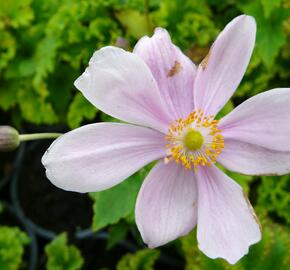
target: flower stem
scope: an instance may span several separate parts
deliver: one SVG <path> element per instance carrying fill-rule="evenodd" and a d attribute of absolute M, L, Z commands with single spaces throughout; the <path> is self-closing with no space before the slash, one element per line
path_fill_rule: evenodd
<path fill-rule="evenodd" d="M 54 139 L 62 135 L 62 133 L 36 133 L 32 134 L 23 134 L 19 135 L 19 138 L 20 142 L 33 140 L 44 139 Z"/>

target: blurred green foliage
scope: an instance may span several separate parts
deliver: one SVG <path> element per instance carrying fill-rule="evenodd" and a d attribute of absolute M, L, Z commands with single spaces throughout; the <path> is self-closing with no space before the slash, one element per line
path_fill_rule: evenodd
<path fill-rule="evenodd" d="M 114 45 L 118 37 L 127 38 L 131 49 L 138 38 L 146 34 L 151 34 L 155 26 L 165 27 L 170 31 L 173 41 L 185 51 L 197 63 L 206 55 L 208 48 L 220 30 L 235 16 L 244 12 L 254 16 L 258 25 L 256 49 L 245 79 L 237 95 L 241 97 L 250 96 L 256 93 L 278 85 L 283 86 L 289 78 L 289 61 L 290 57 L 289 48 L 290 25 L 289 18 L 289 4 L 287 0 L 232 1 L 228 0 L 222 2 L 213 0 L 189 1 L 183 1 L 182 6 L 178 0 L 151 0 L 148 7 L 143 0 L 85 0 L 81 1 L 73 0 L 45 0 L 10 0 L 0 4 L 0 108 L 10 112 L 11 118 L 15 125 L 20 125 L 23 120 L 37 124 L 54 124 L 58 123 L 67 124 L 71 128 L 77 127 L 85 120 L 94 120 L 97 110 L 86 101 L 75 89 L 73 85 L 74 80 L 84 71 L 90 57 L 94 51 L 105 45 Z"/>
<path fill-rule="evenodd" d="M 157 260 L 159 255 L 159 251 L 157 250 L 144 249 L 132 254 L 128 254 L 122 257 L 118 264 L 116 269 L 119 270 L 153 270 L 154 264 L 156 260 Z"/>
<path fill-rule="evenodd" d="M 29 244 L 29 239 L 27 235 L 18 228 L 14 227 L 0 226 L 0 270 L 16 270 L 20 268 L 24 251 L 25 245 Z"/>
<path fill-rule="evenodd" d="M 258 270 L 290 270 L 290 258 L 289 254 L 290 240 L 290 232 L 289 228 L 284 228 L 281 226 L 273 223 L 267 219 L 263 219 L 261 215 L 260 219 L 262 223 L 263 233 L 263 238 L 259 243 L 251 247 L 249 253 L 245 256 L 235 265 L 230 265 L 223 260 L 219 259 L 213 260 L 207 257 L 198 250 L 196 238 L 196 232 L 195 230 L 187 236 L 181 239 L 182 248 L 186 261 L 186 266 L 185 270 L 208 270 L 206 269 L 215 270 Z"/>
<path fill-rule="evenodd" d="M 67 235 L 64 233 L 56 237 L 53 241 L 46 245 L 45 250 L 47 257 L 47 263 L 46 270 L 78 270 L 82 269 L 84 261 L 80 252 L 77 247 L 72 245 L 68 245 Z"/>
<path fill-rule="evenodd" d="M 12 109 L 13 116 L 19 121 L 25 120 L 37 124 L 67 123 L 72 127 L 78 126 L 83 118 L 92 119 L 97 111 L 89 104 L 82 101 L 83 97 L 75 93 L 73 82 L 80 74 L 94 50 L 105 45 L 112 44 L 121 33 L 117 23 L 111 18 L 109 9 L 103 1 L 33 1 L 27 0 L 25 1 L 6 1 L 0 5 L 0 34 L 1 38 L 0 51 L 0 80 L 1 84 L 0 97 L 0 107 L 5 110 Z"/>
<path fill-rule="evenodd" d="M 258 204 L 262 207 L 266 208 L 272 215 L 275 215 L 287 223 L 288 226 L 290 226 L 290 175 L 286 175 L 279 178 L 277 177 L 262 177 L 262 182 L 259 187 L 258 194 Z"/>
<path fill-rule="evenodd" d="M 290 86 L 290 0 L 244 0 L 238 1 L 202 0 L 198 1 L 188 0 L 181 1 L 177 0 L 51 0 L 10 0 L 0 2 L 0 109 L 5 111 L 10 118 L 10 123 L 20 127 L 24 121 L 35 124 L 64 124 L 71 128 L 76 128 L 86 121 L 118 121 L 98 111 L 74 88 L 73 82 L 84 70 L 90 57 L 95 50 L 107 45 L 115 45 L 120 36 L 128 42 L 128 50 L 132 49 L 137 40 L 144 35 L 152 35 L 155 26 L 165 27 L 170 32 L 172 39 L 197 65 L 207 53 L 211 44 L 217 35 L 230 20 L 241 13 L 249 14 L 255 17 L 257 24 L 256 47 L 245 76 L 233 98 L 220 113 L 220 117 L 227 113 L 244 100 L 258 93 L 272 88 Z M 198 250 L 194 232 L 181 240 L 182 253 L 186 261 L 186 270 L 229 269 L 246 270 L 289 269 L 290 209 L 290 177 L 248 177 L 226 172 L 241 185 L 254 201 L 261 217 L 264 230 L 262 242 L 251 248 L 249 254 L 241 262 L 234 266 L 229 266 L 225 261 L 208 259 Z M 144 169 L 110 190 L 89 194 L 94 201 L 93 230 L 99 230 L 109 226 L 109 237 L 106 248 L 110 249 L 123 240 L 132 228 L 136 196 L 148 169 Z M 81 269 L 83 262 L 80 252 L 76 248 L 67 244 L 67 236 L 63 233 L 45 248 L 48 260 L 47 269 Z M 10 257 L 15 266 L 6 269 L 17 269 L 27 240 L 24 235 L 11 229 L 0 227 L 0 260 Z M 154 269 L 154 263 L 158 258 L 159 252 L 155 250 L 142 250 L 132 254 L 125 255 L 117 265 L 117 270 L 130 269 Z M 10 234 L 17 248 L 4 250 L 1 245 Z M 2 229 L 7 230 L 6 237 L 1 233 Z"/>

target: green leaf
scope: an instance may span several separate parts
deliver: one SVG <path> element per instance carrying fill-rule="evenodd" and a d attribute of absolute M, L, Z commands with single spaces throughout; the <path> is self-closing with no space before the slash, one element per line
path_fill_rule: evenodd
<path fill-rule="evenodd" d="M 287 175 L 278 177 L 272 176 L 267 176 L 262 177 L 262 181 L 259 187 L 258 192 L 259 196 L 258 197 L 258 204 L 263 207 L 269 212 L 274 213 L 284 220 L 290 225 L 290 195 L 289 191 L 290 187 L 290 175 Z"/>
<path fill-rule="evenodd" d="M 211 43 L 214 39 L 218 33 L 217 29 L 214 22 L 203 14 L 191 12 L 187 12 L 181 22 L 177 24 L 177 28 L 180 33 L 177 38 L 177 42 L 184 48 L 188 48 L 194 43 L 201 46 L 205 46 Z"/>
<path fill-rule="evenodd" d="M 78 270 L 82 268 L 84 261 L 78 248 L 72 245 L 67 245 L 67 235 L 64 233 L 57 237 L 51 242 L 45 246 L 45 252 L 47 256 L 47 261 L 46 270 Z"/>
<path fill-rule="evenodd" d="M 124 240 L 128 232 L 129 228 L 128 224 L 124 222 L 120 222 L 110 228 L 109 231 L 109 239 L 108 239 L 106 248 L 109 250 L 110 249 L 123 240 Z"/>
<path fill-rule="evenodd" d="M 196 230 L 193 230 L 191 233 L 186 236 L 181 238 L 181 246 L 186 263 L 186 265 L 185 270 L 193 270 L 193 266 L 194 266 L 194 270 L 208 270 L 206 269 L 215 270 L 221 270 L 225 269 L 221 266 L 220 259 L 216 260 L 214 260 L 210 259 L 203 254 L 198 248 L 198 246 L 196 238 Z"/>
<path fill-rule="evenodd" d="M 31 5 L 32 0 L 14 0 L 12 1 L 1 1 L 0 10 L 0 21 L 2 20 L 6 22 L 6 24 L 15 28 L 18 28 L 22 26 L 28 26 L 33 19 L 34 17 L 33 9 L 32 11 L 30 4 Z"/>
<path fill-rule="evenodd" d="M 22 118 L 23 118 L 33 123 L 39 124 L 42 123 L 52 124 L 56 122 L 58 118 L 53 109 L 52 105 L 33 91 L 29 91 L 28 89 L 23 88 L 18 90 L 18 98 L 21 102 L 19 104 L 21 111 Z"/>
<path fill-rule="evenodd" d="M 121 23 L 127 30 L 127 33 L 133 37 L 138 39 L 139 38 L 143 36 L 148 34 L 148 27 L 147 22 L 145 17 L 146 16 L 135 10 L 125 10 L 117 13 L 116 14 L 116 15 L 118 19 Z"/>
<path fill-rule="evenodd" d="M 69 124 L 73 127 L 78 126 L 83 119 L 91 119 L 95 116 L 94 108 L 88 104 L 83 108 L 81 98 L 72 99 L 73 82 L 82 72 L 94 50 L 103 46 L 113 44 L 118 37 L 124 33 L 118 21 L 112 18 L 112 9 L 118 1 L 114 0 L 110 6 L 103 5 L 103 1 L 80 1 L 72 0 L 59 2 L 53 0 L 47 1 L 41 0 L 37 1 L 25 0 L 1 1 L 0 10 L 0 107 L 5 110 L 13 109 L 11 118 L 18 119 L 20 125 L 24 120 L 35 124 Z M 75 102 L 71 105 L 72 111 L 68 120 L 68 111 L 70 102 Z M 81 108 L 79 116 L 74 107 Z"/>
<path fill-rule="evenodd" d="M 100 112 L 100 120 L 103 122 L 115 122 L 119 123 L 122 122 L 118 119 L 114 118 L 109 115 L 106 114 L 102 112 Z"/>
<path fill-rule="evenodd" d="M 280 5 L 281 1 L 282 0 L 260 0 L 263 7 L 264 11 L 265 18 L 269 18 L 269 17 L 274 9 Z"/>
<path fill-rule="evenodd" d="M 241 6 L 242 10 L 247 14 L 254 16 L 256 20 L 257 24 L 257 35 L 256 39 L 257 49 L 261 57 L 268 68 L 272 66 L 278 54 L 280 49 L 286 42 L 286 34 L 284 33 L 282 25 L 284 20 L 289 16 L 289 10 L 284 9 L 283 7 L 279 7 L 272 10 L 271 16 L 267 18 L 264 16 L 263 9 L 261 5 L 258 1 L 253 1 L 248 4 Z"/>
<path fill-rule="evenodd" d="M 290 256 L 289 252 L 290 244 L 290 233 L 289 228 L 284 228 L 281 226 L 272 222 L 268 219 L 264 217 L 262 219 L 263 236 L 262 241 L 250 247 L 249 253 L 242 258 L 239 262 L 234 265 L 231 265 L 222 259 L 211 259 L 204 255 L 198 248 L 196 237 L 196 230 L 195 230 L 185 237 L 181 238 L 182 248 L 186 262 L 186 266 L 185 270 L 202 270 L 206 269 L 215 270 L 229 270 L 227 269 L 236 270 L 273 270 L 271 269 L 280 270 L 290 270 Z"/>
<path fill-rule="evenodd" d="M 290 244 L 290 233 L 288 228 L 284 228 L 267 219 L 262 221 L 263 233 L 263 237 L 261 242 L 253 246 L 248 254 L 241 260 L 240 265 L 246 270 L 273 270 L 271 269 L 280 270 L 290 270 L 290 256 L 289 252 Z"/>
<path fill-rule="evenodd" d="M 233 102 L 230 100 L 229 100 L 218 114 L 216 118 L 219 119 L 231 112 L 234 108 Z"/>
<path fill-rule="evenodd" d="M 92 193 L 89 194 L 94 201 L 93 209 L 94 213 L 93 222 L 92 226 L 94 230 L 98 230 L 107 226 L 108 225 L 114 224 L 120 221 L 120 219 L 125 218 L 134 213 L 135 202 L 137 197 L 137 194 L 144 178 L 147 173 L 147 169 L 143 169 L 116 186 L 104 191 Z"/>
<path fill-rule="evenodd" d="M 15 270 L 19 269 L 22 261 L 22 257 L 24 252 L 24 246 L 29 243 L 29 239 L 27 235 L 18 228 L 12 227 L 0 226 L 0 270 Z"/>
<path fill-rule="evenodd" d="M 80 92 L 78 92 L 74 97 L 74 98 L 71 104 L 70 104 L 68 113 L 67 117 L 70 128 L 75 128 L 79 127 L 81 123 L 84 119 L 89 120 L 91 120 L 96 116 L 97 110 L 93 105 L 86 100 Z"/>
<path fill-rule="evenodd" d="M 60 45 L 58 40 L 54 37 L 52 37 L 48 36 L 42 40 L 38 43 L 34 57 L 34 62 L 37 67 L 35 76 L 33 80 L 33 86 L 37 93 L 43 97 L 45 97 L 48 95 L 48 91 L 45 87 L 41 87 L 45 78 L 46 78 L 49 73 L 53 71 L 55 63 L 56 54 L 57 50 Z"/>
<path fill-rule="evenodd" d="M 117 270 L 153 270 L 155 261 L 158 259 L 160 252 L 157 250 L 144 249 L 133 254 L 131 253 L 124 256 L 120 260 L 117 265 Z"/>
<path fill-rule="evenodd" d="M 3 88 L 0 92 L 0 106 L 3 110 L 7 110 L 16 105 L 17 103 L 17 96 L 19 89 L 19 82 L 15 81 L 8 84 L 4 82 L 1 88 Z"/>
<path fill-rule="evenodd" d="M 9 32 L 3 31 L 0 30 L 0 41 L 1 39 L 0 46 L 0 70 L 7 66 L 7 65 L 12 58 L 14 58 L 16 51 L 16 43 L 14 38 Z"/>

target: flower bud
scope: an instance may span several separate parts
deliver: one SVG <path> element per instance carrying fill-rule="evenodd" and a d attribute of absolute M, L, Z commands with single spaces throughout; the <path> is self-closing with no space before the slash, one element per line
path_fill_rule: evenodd
<path fill-rule="evenodd" d="M 9 126 L 0 126 L 0 151 L 2 152 L 6 152 L 15 150 L 19 145 L 20 144 L 19 135 L 18 131 L 14 128 Z"/>

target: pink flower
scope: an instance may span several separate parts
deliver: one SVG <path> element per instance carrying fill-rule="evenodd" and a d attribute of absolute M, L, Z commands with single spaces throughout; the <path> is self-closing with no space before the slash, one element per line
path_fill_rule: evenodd
<path fill-rule="evenodd" d="M 150 162 L 159 160 L 145 180 L 139 193 L 136 205 L 136 222 L 145 243 L 152 248 L 162 245 L 188 233 L 197 225 L 197 237 L 200 249 L 211 258 L 221 257 L 233 264 L 248 252 L 249 246 L 259 241 L 261 237 L 259 223 L 252 208 L 239 185 L 217 168 L 214 164 L 218 162 L 226 168 L 233 171 L 251 175 L 284 174 L 290 172 L 290 89 L 274 89 L 257 95 L 247 100 L 219 121 L 213 119 L 234 93 L 244 74 L 254 47 L 256 27 L 254 18 L 243 15 L 231 21 L 218 37 L 204 61 L 197 67 L 172 43 L 166 30 L 158 28 L 152 38 L 144 37 L 137 43 L 133 53 L 114 47 L 106 47 L 94 53 L 86 70 L 76 81 L 75 85 L 92 104 L 109 115 L 132 124 L 118 123 L 99 123 L 83 126 L 64 135 L 55 141 L 44 155 L 42 161 L 46 169 L 47 176 L 54 185 L 66 190 L 84 192 L 100 191 L 116 185 Z"/>

